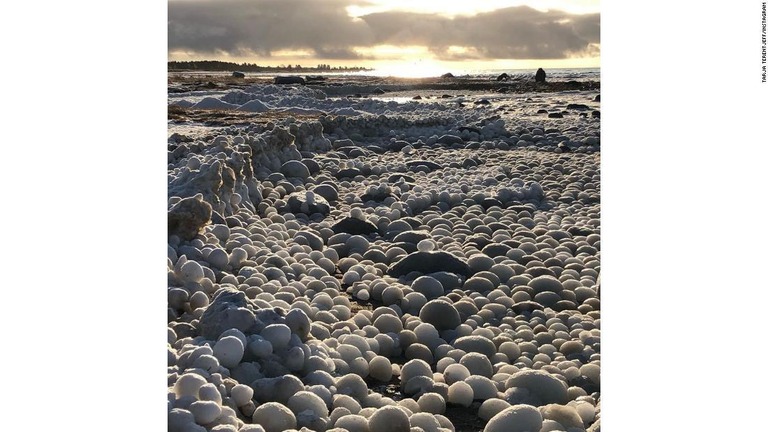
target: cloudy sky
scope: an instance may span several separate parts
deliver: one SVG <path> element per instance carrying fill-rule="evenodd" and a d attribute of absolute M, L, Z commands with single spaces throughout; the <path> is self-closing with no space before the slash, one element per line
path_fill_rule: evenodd
<path fill-rule="evenodd" d="M 297 64 L 312 66 L 318 64 L 375 66 L 406 63 L 470 69 L 500 67 L 598 67 L 600 54 L 600 18 L 599 0 L 273 0 L 168 0 L 169 60 L 193 60 L 212 59 L 241 62 L 246 61 L 264 65 Z"/>

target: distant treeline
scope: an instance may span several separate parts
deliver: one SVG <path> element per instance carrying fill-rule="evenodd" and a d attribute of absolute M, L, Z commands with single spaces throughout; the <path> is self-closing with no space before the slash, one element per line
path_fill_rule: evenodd
<path fill-rule="evenodd" d="M 294 65 L 266 66 L 262 66 L 252 63 L 243 63 L 239 64 L 230 62 L 214 61 L 170 61 L 168 64 L 168 70 L 179 71 L 189 70 L 208 71 L 229 71 L 252 72 L 315 72 L 338 71 L 357 71 L 370 70 L 363 67 L 354 67 L 337 66 L 333 67 L 327 64 L 320 64 L 314 67 L 304 67 L 298 64 Z"/>

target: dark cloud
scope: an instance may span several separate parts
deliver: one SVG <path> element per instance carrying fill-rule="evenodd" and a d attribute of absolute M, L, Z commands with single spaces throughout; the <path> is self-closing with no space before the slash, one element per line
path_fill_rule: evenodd
<path fill-rule="evenodd" d="M 415 45 L 425 46 L 440 59 L 555 59 L 595 53 L 600 40 L 600 14 L 576 15 L 554 10 L 543 12 L 524 6 L 506 8 L 470 16 L 445 17 L 436 15 L 396 11 L 369 14 L 356 19 L 347 15 L 346 7 L 365 3 L 358 0 L 172 0 L 169 4 L 169 49 L 209 54 L 251 55 L 268 56 L 279 50 L 310 50 L 317 58 L 340 59 L 365 59 L 352 48 L 385 44 L 399 46 Z M 448 49 L 453 45 L 469 49 L 462 53 Z"/>
<path fill-rule="evenodd" d="M 572 19 L 575 31 L 587 39 L 591 43 L 600 43 L 600 14 L 589 14 L 587 15 L 578 15 L 573 17 Z"/>
<path fill-rule="evenodd" d="M 204 53 L 224 52 L 235 55 L 253 53 L 267 57 L 275 51 L 287 49 L 300 50 L 308 49 L 314 51 L 348 56 L 353 53 L 349 48 L 358 45 L 367 45 L 372 42 L 367 25 L 359 20 L 354 20 L 347 16 L 346 7 L 359 2 L 339 0 L 184 0 L 169 2 L 169 49 L 194 51 Z"/>
<path fill-rule="evenodd" d="M 541 12 L 528 7 L 512 7 L 467 17 L 457 17 L 453 19 L 437 16 L 398 12 L 386 12 L 362 17 L 369 25 L 377 42 L 398 45 L 409 43 L 428 46 L 433 53 L 450 55 L 445 51 L 451 46 L 473 47 L 482 58 L 552 59 L 562 58 L 586 52 L 590 43 L 599 43 L 599 15 L 572 15 L 558 11 Z"/>

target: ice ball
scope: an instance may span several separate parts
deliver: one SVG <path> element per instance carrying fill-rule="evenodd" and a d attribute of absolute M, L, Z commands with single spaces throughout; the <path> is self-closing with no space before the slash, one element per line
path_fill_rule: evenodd
<path fill-rule="evenodd" d="M 410 432 L 410 423 L 409 418 L 404 409 L 399 407 L 390 405 L 378 409 L 372 414 L 368 420 L 370 432 Z"/>
<path fill-rule="evenodd" d="M 369 366 L 369 375 L 373 378 L 379 381 L 385 382 L 389 382 L 392 378 L 392 368 L 390 360 L 388 358 L 381 356 L 376 356 L 370 361 Z"/>
<path fill-rule="evenodd" d="M 494 399 L 488 399 L 483 402 L 480 407 L 477 414 L 482 420 L 489 421 L 493 417 L 505 409 L 511 407 L 510 403 L 506 402 L 505 400 L 492 398 Z"/>
<path fill-rule="evenodd" d="M 239 338 L 235 336 L 227 336 L 222 338 L 214 345 L 213 354 L 219 361 L 222 366 L 229 368 L 233 368 L 239 364 L 243 357 L 244 353 L 244 348 L 243 344 Z"/>
<path fill-rule="evenodd" d="M 421 412 L 425 412 L 435 414 L 442 414 L 445 412 L 446 404 L 444 398 L 440 395 L 436 393 L 424 393 L 418 400 L 418 404 Z"/>
<path fill-rule="evenodd" d="M 290 429 L 296 428 L 297 422 L 295 415 L 289 408 L 282 404 L 277 402 L 268 402 L 259 406 L 253 413 L 252 418 L 254 422 L 263 426 L 266 432 L 281 432 Z"/>
<path fill-rule="evenodd" d="M 468 407 L 472 404 L 474 397 L 473 389 L 470 385 L 462 381 L 457 381 L 450 385 L 448 389 L 448 402 L 466 407 Z"/>
<path fill-rule="evenodd" d="M 522 404 L 509 407 L 496 415 L 487 423 L 484 432 L 514 432 L 537 431 L 541 429 L 543 419 L 538 409 L 529 405 Z"/>

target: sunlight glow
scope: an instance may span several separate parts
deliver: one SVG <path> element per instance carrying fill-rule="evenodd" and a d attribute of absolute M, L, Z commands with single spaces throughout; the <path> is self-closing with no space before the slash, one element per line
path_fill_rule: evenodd
<path fill-rule="evenodd" d="M 452 54 L 465 54 L 471 51 L 471 49 L 467 47 L 461 46 L 455 46 L 453 45 L 448 47 L 447 52 L 447 53 Z"/>
<path fill-rule="evenodd" d="M 375 65 L 374 75 L 408 78 L 416 78 L 437 77 L 447 72 L 446 69 L 439 62 L 431 60 L 419 60 L 410 62 L 395 62 L 389 63 L 383 62 Z"/>
<path fill-rule="evenodd" d="M 305 58 L 314 58 L 314 53 L 309 50 L 298 49 L 300 50 L 282 49 L 284 50 L 273 51 L 270 56 L 280 59 L 284 58 L 288 59 Z"/>
<path fill-rule="evenodd" d="M 378 60 L 414 60 L 431 56 L 427 48 L 428 47 L 415 45 L 409 46 L 383 45 L 377 45 L 372 47 L 355 47 L 354 51 L 365 57 L 372 57 Z"/>

